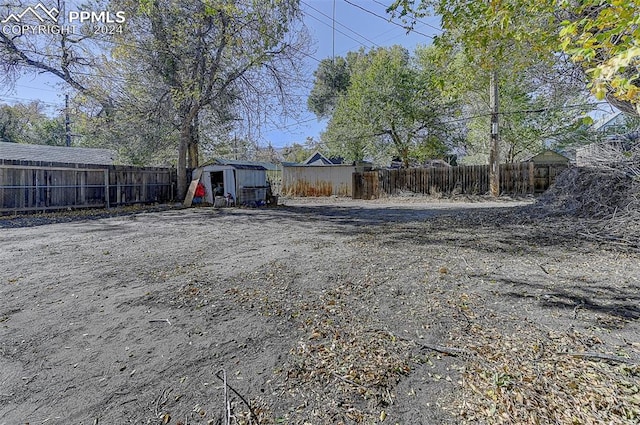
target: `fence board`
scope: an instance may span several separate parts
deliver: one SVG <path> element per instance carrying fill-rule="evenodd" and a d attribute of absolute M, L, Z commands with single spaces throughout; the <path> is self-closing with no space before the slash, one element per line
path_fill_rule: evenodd
<path fill-rule="evenodd" d="M 401 169 L 388 169 L 354 173 L 352 195 L 354 199 L 371 199 L 386 195 L 396 195 L 402 192 L 408 192 L 433 195 L 438 193 L 445 194 L 459 193 L 466 194 L 485 194 L 489 192 L 489 175 L 490 169 L 488 165 L 452 167 Z M 568 166 L 563 164 L 536 164 L 530 162 L 526 163 L 503 164 L 500 167 L 500 176 L 501 194 L 524 195 L 544 192 L 555 180 L 558 174 Z"/>
<path fill-rule="evenodd" d="M 176 170 L 168 168 L 152 168 L 121 166 L 108 166 L 54 163 L 33 161 L 20 161 L 0 160 L 0 213 L 11 213 L 55 210 L 68 208 L 105 207 L 143 203 L 169 202 L 173 200 L 176 182 Z"/>

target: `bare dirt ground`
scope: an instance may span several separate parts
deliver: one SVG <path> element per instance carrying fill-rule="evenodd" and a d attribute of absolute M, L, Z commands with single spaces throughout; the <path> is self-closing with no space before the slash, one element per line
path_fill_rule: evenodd
<path fill-rule="evenodd" d="M 285 206 L 269 209 L 167 209 L 131 211 L 110 217 L 103 214 L 61 215 L 0 220 L 0 424 L 221 424 L 232 423 L 293 424 L 624 423 L 638 423 L 640 412 L 640 254 L 583 238 L 568 217 L 535 218 L 527 201 L 451 202 L 409 198 L 373 201 L 325 200 L 285 200 Z"/>

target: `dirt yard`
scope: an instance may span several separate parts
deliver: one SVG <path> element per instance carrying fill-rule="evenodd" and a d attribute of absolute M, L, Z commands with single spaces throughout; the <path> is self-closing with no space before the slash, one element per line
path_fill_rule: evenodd
<path fill-rule="evenodd" d="M 168 209 L 132 211 L 109 217 L 104 214 L 67 214 L 0 221 L 0 425 L 31 424 L 325 424 L 594 423 L 634 424 L 640 422 L 640 254 L 586 239 L 568 218 L 535 218 L 526 202 L 446 202 L 412 198 L 374 201 L 326 200 L 285 200 L 285 206 L 269 209 Z"/>

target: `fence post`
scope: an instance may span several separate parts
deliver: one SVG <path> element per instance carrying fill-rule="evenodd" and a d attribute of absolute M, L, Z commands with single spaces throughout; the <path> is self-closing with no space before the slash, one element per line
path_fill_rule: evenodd
<path fill-rule="evenodd" d="M 108 168 L 104 170 L 104 178 L 105 196 L 104 194 L 105 204 L 106 208 L 110 208 L 110 193 L 109 174 L 109 170 Z"/>
<path fill-rule="evenodd" d="M 89 203 L 87 197 L 87 173 L 89 173 L 85 170 L 81 170 L 79 171 L 80 177 L 80 188 L 79 205 L 86 205 Z"/>
<path fill-rule="evenodd" d="M 360 198 L 359 187 L 359 173 L 355 172 L 352 175 L 352 198 L 355 199 L 362 199 Z"/>
<path fill-rule="evenodd" d="M 534 194 L 535 194 L 535 166 L 533 161 L 528 162 L 528 172 L 529 188 L 529 193 Z"/>

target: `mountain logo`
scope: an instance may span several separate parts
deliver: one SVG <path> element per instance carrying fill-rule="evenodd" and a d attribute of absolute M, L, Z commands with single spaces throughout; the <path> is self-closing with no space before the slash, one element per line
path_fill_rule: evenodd
<path fill-rule="evenodd" d="M 24 16 L 30 14 L 32 15 L 42 23 L 49 21 L 57 23 L 59 12 L 57 8 L 53 7 L 49 9 L 41 3 L 39 3 L 34 7 L 30 6 L 23 10 L 21 13 L 17 14 L 12 13 L 0 22 L 3 23 L 7 23 L 11 21 L 17 23 L 21 23 Z"/>

